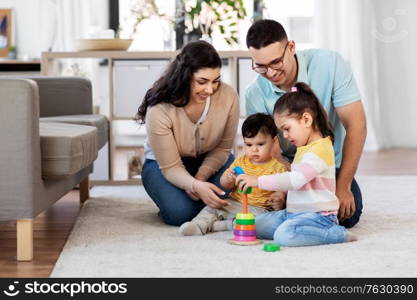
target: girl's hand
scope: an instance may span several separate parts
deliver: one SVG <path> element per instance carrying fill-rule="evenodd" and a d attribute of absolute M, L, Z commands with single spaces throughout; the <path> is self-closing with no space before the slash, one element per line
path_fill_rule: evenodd
<path fill-rule="evenodd" d="M 236 185 L 244 192 L 250 187 L 257 187 L 258 185 L 258 177 L 244 174 L 238 175 L 235 181 Z"/>
<path fill-rule="evenodd" d="M 216 195 L 223 195 L 226 193 L 225 192 L 212 183 L 200 181 L 201 180 L 195 180 L 193 184 L 193 193 L 197 194 L 199 197 L 204 203 L 210 207 L 215 208 L 221 208 L 227 205 L 229 205 L 227 201 L 221 199 Z"/>

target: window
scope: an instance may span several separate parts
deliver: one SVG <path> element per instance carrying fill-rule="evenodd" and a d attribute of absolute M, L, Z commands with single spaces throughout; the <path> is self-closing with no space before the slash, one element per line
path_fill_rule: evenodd
<path fill-rule="evenodd" d="M 284 27 L 290 40 L 294 40 L 297 45 L 297 49 L 304 49 L 312 47 L 312 33 L 314 9 L 314 1 L 308 0 L 282 0 L 278 1 L 274 0 L 264 0 L 264 5 L 263 18 L 273 19 L 281 23 Z"/>

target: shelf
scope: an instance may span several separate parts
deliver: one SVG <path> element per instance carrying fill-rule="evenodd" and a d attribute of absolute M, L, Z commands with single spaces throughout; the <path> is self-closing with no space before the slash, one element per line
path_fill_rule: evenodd
<path fill-rule="evenodd" d="M 24 60 L 2 59 L 4 60 L 0 60 L 0 71 L 3 72 L 40 72 L 41 70 L 41 62 L 37 60 L 31 60 L 33 61 L 25 60 Z"/>

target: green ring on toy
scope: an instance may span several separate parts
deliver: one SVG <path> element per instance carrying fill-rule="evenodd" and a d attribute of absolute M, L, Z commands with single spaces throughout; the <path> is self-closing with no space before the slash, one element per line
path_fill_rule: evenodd
<path fill-rule="evenodd" d="M 244 173 L 243 169 L 239 166 L 237 166 L 232 170 L 238 175 L 244 174 Z M 252 192 L 252 187 L 249 187 L 245 192 L 246 193 L 243 193 L 243 191 L 239 188 L 238 187 L 238 192 L 242 194 L 249 194 Z"/>
<path fill-rule="evenodd" d="M 255 219 L 255 218 L 254 214 L 250 213 L 236 213 L 236 219 L 243 220 L 250 220 Z"/>
<path fill-rule="evenodd" d="M 249 187 L 244 194 L 250 194 L 252 191 L 252 187 Z M 243 191 L 239 188 L 238 187 L 238 192 L 242 194 L 243 194 Z"/>
<path fill-rule="evenodd" d="M 253 225 L 255 224 L 255 220 L 253 218 L 252 220 L 248 219 L 235 219 L 236 224 L 243 225 Z"/>

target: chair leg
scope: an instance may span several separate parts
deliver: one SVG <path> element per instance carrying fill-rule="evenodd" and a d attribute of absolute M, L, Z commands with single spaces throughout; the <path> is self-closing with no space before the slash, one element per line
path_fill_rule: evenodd
<path fill-rule="evenodd" d="M 86 177 L 85 179 L 80 182 L 80 204 L 82 205 L 89 197 L 89 177 Z"/>
<path fill-rule="evenodd" d="M 33 260 L 33 219 L 22 219 L 17 221 L 17 261 L 29 261 Z"/>

